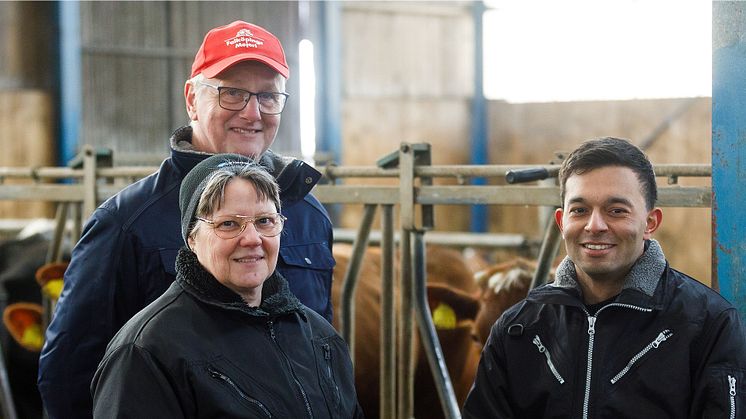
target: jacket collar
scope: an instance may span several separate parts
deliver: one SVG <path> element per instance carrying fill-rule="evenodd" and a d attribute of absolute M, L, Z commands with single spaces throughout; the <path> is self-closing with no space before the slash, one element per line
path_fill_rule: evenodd
<path fill-rule="evenodd" d="M 176 260 L 177 282 L 190 294 L 204 303 L 230 310 L 238 310 L 254 317 L 264 317 L 280 315 L 303 310 L 300 302 L 290 291 L 286 280 L 276 271 L 264 282 L 262 289 L 261 303 L 259 307 L 251 307 L 246 304 L 239 295 L 222 284 L 200 264 L 195 253 L 183 246 L 179 252 Z"/>
<path fill-rule="evenodd" d="M 667 265 L 664 254 L 660 245 L 656 240 L 652 239 L 645 242 L 645 249 L 642 255 L 635 263 L 625 279 L 622 289 L 622 295 L 627 291 L 636 291 L 648 297 L 653 297 Z M 577 275 L 574 264 L 567 256 L 556 269 L 554 282 L 551 285 L 555 287 L 575 289 L 579 291 L 580 287 L 577 281 Z"/>
<path fill-rule="evenodd" d="M 276 154 L 272 150 L 268 150 L 259 158 L 259 164 L 275 177 L 280 187 L 280 198 L 284 207 L 304 198 L 318 182 L 322 175 L 319 171 L 300 160 Z M 184 126 L 175 130 L 170 139 L 171 153 L 171 158 L 177 168 L 185 175 L 195 166 L 211 154 L 195 150 L 192 146 L 192 127 Z"/>

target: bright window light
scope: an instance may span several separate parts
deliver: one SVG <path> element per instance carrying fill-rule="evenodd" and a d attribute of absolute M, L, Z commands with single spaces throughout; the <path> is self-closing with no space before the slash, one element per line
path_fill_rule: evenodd
<path fill-rule="evenodd" d="M 312 164 L 316 148 L 315 105 L 315 80 L 314 57 L 313 45 L 311 41 L 304 39 L 299 44 L 299 68 L 300 100 L 300 129 L 301 151 L 303 159 Z"/>
<path fill-rule="evenodd" d="M 485 2 L 488 8 L 484 15 L 484 93 L 486 98 L 504 100 L 513 103 L 687 97 L 711 96 L 711 2 L 702 0 L 591 1 L 587 0 L 539 1 L 494 0 Z"/>

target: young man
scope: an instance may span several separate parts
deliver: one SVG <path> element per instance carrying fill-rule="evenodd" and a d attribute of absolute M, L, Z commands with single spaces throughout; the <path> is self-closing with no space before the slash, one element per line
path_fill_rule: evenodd
<path fill-rule="evenodd" d="M 91 379 L 110 339 L 128 319 L 163 293 L 174 280 L 176 255 L 183 243 L 180 230 L 178 197 L 181 180 L 196 164 L 215 153 L 232 152 L 253 158 L 273 174 L 281 188 L 282 212 L 291 222 L 283 233 L 277 268 L 288 281 L 290 290 L 307 306 L 331 321 L 332 311 L 330 296 L 334 261 L 331 253 L 332 229 L 327 212 L 309 192 L 322 175 L 301 161 L 280 156 L 269 150 L 277 132 L 287 96 L 285 86 L 289 71 L 281 44 L 276 37 L 261 27 L 240 21 L 209 30 L 195 58 L 190 79 L 185 82 L 185 103 L 191 124 L 175 131 L 170 140 L 171 156 L 163 162 L 158 172 L 128 187 L 101 205 L 91 217 L 75 249 L 64 279 L 64 289 L 46 336 L 46 343 L 40 358 L 39 387 L 49 418 L 78 418 L 91 416 Z"/>
<path fill-rule="evenodd" d="M 658 242 L 651 238 L 662 222 L 662 209 L 654 207 L 658 192 L 652 166 L 640 149 L 620 138 L 604 138 L 587 141 L 569 155 L 559 171 L 562 205 L 554 215 L 565 241 L 567 256 L 557 269 L 554 283 L 532 290 L 526 299 L 505 312 L 493 327 L 483 351 L 474 385 L 464 405 L 465 418 L 723 418 L 746 417 L 746 337 L 736 309 L 716 292 L 669 266 Z"/>

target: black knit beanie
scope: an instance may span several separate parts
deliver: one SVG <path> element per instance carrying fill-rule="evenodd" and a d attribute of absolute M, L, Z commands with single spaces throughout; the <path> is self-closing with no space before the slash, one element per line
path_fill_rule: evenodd
<path fill-rule="evenodd" d="M 195 219 L 197 206 L 201 195 L 205 188 L 208 180 L 212 174 L 217 170 L 235 164 L 244 165 L 252 160 L 248 158 L 237 154 L 217 154 L 207 158 L 199 163 L 186 175 L 181 184 L 179 199 L 179 204 L 181 215 L 181 229 L 184 242 L 188 246 L 187 238 L 191 224 Z"/>

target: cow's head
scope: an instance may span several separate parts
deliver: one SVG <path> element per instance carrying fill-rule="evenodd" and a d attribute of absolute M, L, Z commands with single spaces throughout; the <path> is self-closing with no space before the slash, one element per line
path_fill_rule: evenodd
<path fill-rule="evenodd" d="M 525 298 L 528 292 L 536 266 L 535 262 L 520 257 L 491 267 L 476 274 L 475 278 L 481 289 L 480 308 L 475 318 L 473 334 L 483 345 L 488 338 L 491 327 L 505 310 Z"/>

